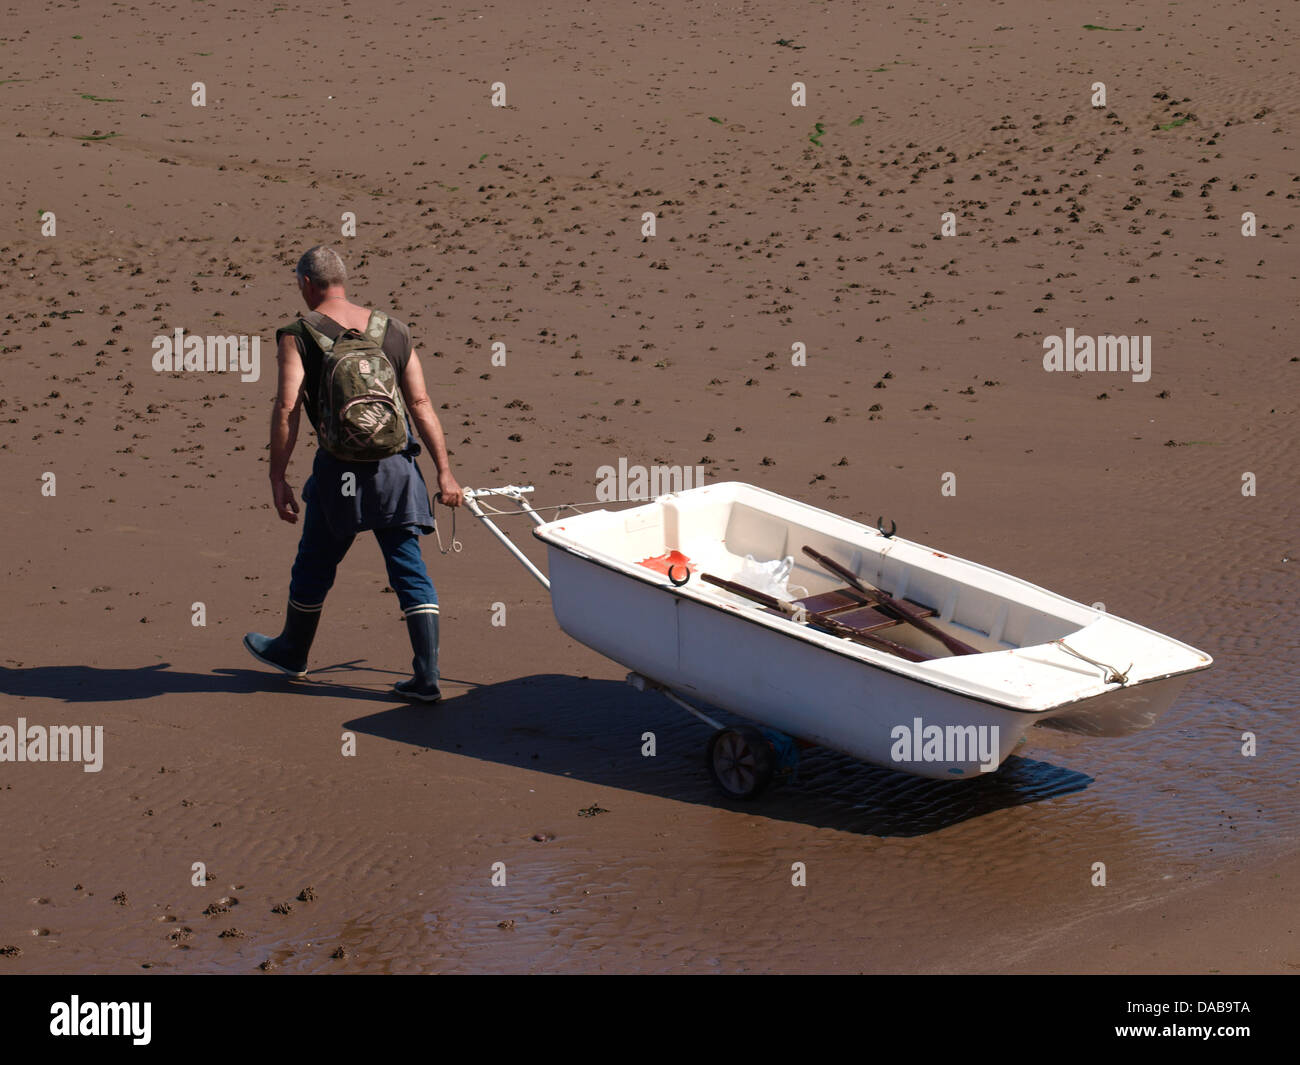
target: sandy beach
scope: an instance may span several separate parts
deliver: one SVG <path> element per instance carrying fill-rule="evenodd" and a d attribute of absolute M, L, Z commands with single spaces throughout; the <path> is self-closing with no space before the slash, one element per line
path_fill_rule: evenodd
<path fill-rule="evenodd" d="M 1300 767 L 1296 311 L 1299 78 L 1283 47 L 1300 29 L 1295 9 L 1251 2 L 1127 3 L 1086 10 L 1033 3 L 884 5 L 482 3 L 474 7 L 324 2 L 308 22 L 288 8 L 225 4 L 10 12 L 0 36 L 2 297 L 0 725 L 102 727 L 101 765 L 0 761 L 0 973 L 264 972 L 541 973 L 1293 973 L 1300 969 Z M 307 682 L 293 683 L 251 660 L 240 635 L 279 630 L 299 528 L 277 521 L 267 483 L 267 425 L 275 389 L 275 330 L 302 309 L 291 268 L 313 243 L 337 246 L 350 268 L 349 297 L 409 323 L 461 485 L 535 484 L 537 504 L 589 503 L 605 464 L 703 466 L 709 479 L 758 485 L 1010 573 L 1202 648 L 1216 659 L 1152 729 L 1121 739 L 1088 739 L 1037 729 L 1000 772 L 980 781 L 923 781 L 814 749 L 795 780 L 748 804 L 721 797 L 703 764 L 708 729 L 558 629 L 546 594 L 465 510 L 425 556 L 441 602 L 443 703 L 408 706 L 388 690 L 410 671 L 410 645 L 373 536 L 359 536 L 326 603 Z M 155 340 L 176 332 L 257 337 L 257 372 L 155 371 Z M 1044 338 L 1066 334 L 1149 337 L 1149 373 L 1044 369 Z M 304 422 L 289 477 L 299 495 L 316 445 Z M 545 551 L 513 516 L 513 539 L 540 565 Z"/>

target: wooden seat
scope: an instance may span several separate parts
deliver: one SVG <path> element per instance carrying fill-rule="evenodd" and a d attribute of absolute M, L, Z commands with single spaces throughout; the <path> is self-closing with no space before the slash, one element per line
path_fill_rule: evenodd
<path fill-rule="evenodd" d="M 837 621 L 859 632 L 869 633 L 903 624 L 895 618 L 891 617 L 872 607 L 860 606 L 856 608 L 830 612 L 826 612 Z"/>
<path fill-rule="evenodd" d="M 904 623 L 870 605 L 870 600 L 852 588 L 845 587 L 826 592 L 793 600 L 811 613 L 817 613 L 832 617 L 838 622 L 860 633 L 870 633 L 894 627 Z M 935 616 L 936 611 L 904 598 L 904 601 L 923 617 Z"/>

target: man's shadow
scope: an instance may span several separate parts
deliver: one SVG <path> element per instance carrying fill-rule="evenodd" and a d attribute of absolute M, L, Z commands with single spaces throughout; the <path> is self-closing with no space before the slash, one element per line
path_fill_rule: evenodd
<path fill-rule="evenodd" d="M 208 693 L 248 694 L 280 690 L 297 695 L 369 699 L 390 704 L 400 700 L 393 693 L 338 683 L 322 683 L 309 679 L 337 672 L 362 670 L 361 659 L 310 671 L 308 682 L 299 682 L 268 669 L 219 669 L 207 674 L 170 671 L 168 663 L 132 668 L 106 668 L 78 665 L 17 668 L 0 667 L 0 695 L 59 700 L 70 703 L 89 703 L 145 700 L 160 696 Z"/>
<path fill-rule="evenodd" d="M 387 706 L 346 723 L 347 728 L 384 739 L 612 788 L 723 809 L 746 810 L 764 817 L 876 836 L 912 836 L 930 833 L 981 815 L 1081 791 L 1092 782 L 1086 775 L 1031 758 L 1010 757 L 999 771 L 968 780 L 931 780 L 872 766 L 820 747 L 804 751 L 795 774 L 750 803 L 729 799 L 716 788 L 704 760 L 710 729 L 657 693 L 636 691 L 626 683 L 547 673 L 458 690 L 461 683 L 444 677 L 445 699 L 437 705 L 407 703 L 388 690 L 345 683 L 388 674 L 355 660 L 312 671 L 313 681 L 301 682 L 265 670 L 223 669 L 207 673 L 172 672 L 165 663 L 139 668 L 101 668 L 85 666 L 0 667 L 0 695 L 90 703 L 145 700 L 165 695 L 282 693 L 292 697 L 353 698 Z M 721 711 L 709 712 L 729 725 L 739 720 Z"/>

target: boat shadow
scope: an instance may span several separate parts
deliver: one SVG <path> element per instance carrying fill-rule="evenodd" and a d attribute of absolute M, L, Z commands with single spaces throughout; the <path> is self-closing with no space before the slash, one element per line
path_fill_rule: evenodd
<path fill-rule="evenodd" d="M 922 835 L 1003 809 L 1029 804 L 1084 790 L 1093 778 L 1046 762 L 1012 755 L 998 771 L 971 780 L 947 781 L 916 777 L 863 763 L 819 747 L 804 752 L 794 779 L 779 783 L 753 802 L 731 800 L 719 792 L 705 765 L 705 748 L 711 730 L 658 694 L 638 692 L 625 683 L 553 674 L 539 674 L 448 695 L 437 707 L 405 705 L 349 720 L 346 728 L 385 739 L 624 790 L 819 827 L 881 837 Z M 728 724 L 738 720 L 718 710 L 710 714 Z M 654 756 L 643 753 L 653 741 Z"/>

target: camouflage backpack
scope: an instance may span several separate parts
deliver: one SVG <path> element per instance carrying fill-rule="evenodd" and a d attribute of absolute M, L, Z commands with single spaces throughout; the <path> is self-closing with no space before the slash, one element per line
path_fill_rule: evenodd
<path fill-rule="evenodd" d="M 402 452 L 408 444 L 407 417 L 397 374 L 382 346 L 389 318 L 382 311 L 372 311 L 364 332 L 348 328 L 333 338 L 324 335 L 305 319 L 301 321 L 323 354 L 317 399 L 318 437 L 322 447 L 336 457 L 346 461 L 376 461 Z"/>

